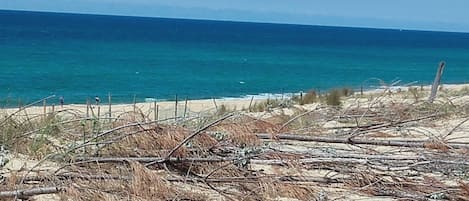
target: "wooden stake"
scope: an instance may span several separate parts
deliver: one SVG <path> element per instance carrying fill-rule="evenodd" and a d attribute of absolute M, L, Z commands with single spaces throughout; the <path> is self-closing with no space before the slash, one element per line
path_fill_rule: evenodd
<path fill-rule="evenodd" d="M 157 102 L 155 101 L 153 102 L 154 108 L 153 107 L 154 111 L 154 120 L 158 120 L 157 107 Z"/>
<path fill-rule="evenodd" d="M 433 103 L 433 102 L 436 97 L 437 91 L 438 91 L 438 87 L 440 84 L 441 79 L 445 65 L 445 62 L 443 61 L 441 62 L 440 62 L 435 78 L 435 79 L 432 85 L 431 92 L 430 96 L 428 100 L 429 103 Z"/>
<path fill-rule="evenodd" d="M 248 111 L 251 112 L 252 103 L 253 103 L 254 96 L 252 96 L 250 102 L 249 106 Z"/>
<path fill-rule="evenodd" d="M 86 111 L 86 117 L 89 118 L 90 103 L 90 99 L 88 98 L 86 102 L 86 108 L 87 106 Z"/>
<path fill-rule="evenodd" d="M 47 113 L 46 104 L 46 100 L 43 100 L 43 112 L 45 118 Z"/>
<path fill-rule="evenodd" d="M 86 144 L 86 125 L 88 124 L 83 124 L 82 129 L 83 127 L 83 144 Z M 83 153 L 86 154 L 87 153 L 86 148 L 88 146 L 83 146 Z"/>
<path fill-rule="evenodd" d="M 300 95 L 300 102 L 302 105 L 303 101 L 303 92 L 301 90 Z"/>
<path fill-rule="evenodd" d="M 55 104 L 53 104 L 52 107 L 52 113 L 56 112 L 55 111 Z"/>
<path fill-rule="evenodd" d="M 97 117 L 99 121 L 100 115 L 100 105 L 98 102 L 97 109 Z"/>
<path fill-rule="evenodd" d="M 215 98 L 212 98 L 214 104 L 217 112 L 218 112 L 218 108 Z"/>
<path fill-rule="evenodd" d="M 156 120 L 159 120 L 159 105 L 156 105 Z"/>
<path fill-rule="evenodd" d="M 135 114 L 136 110 L 136 96 L 134 93 L 133 102 L 133 111 Z"/>
<path fill-rule="evenodd" d="M 110 92 L 108 94 L 108 99 L 109 109 L 108 113 L 109 112 L 108 116 L 110 119 L 111 122 L 112 112 L 112 96 Z"/>
<path fill-rule="evenodd" d="M 184 111 L 183 117 L 185 118 L 186 117 L 187 109 L 188 99 L 186 96 L 185 100 Z"/>
<path fill-rule="evenodd" d="M 177 109 L 178 105 L 178 96 L 176 93 L 175 98 L 175 103 L 174 116 L 175 120 L 176 119 L 178 115 L 177 116 L 177 111 L 178 107 Z"/>

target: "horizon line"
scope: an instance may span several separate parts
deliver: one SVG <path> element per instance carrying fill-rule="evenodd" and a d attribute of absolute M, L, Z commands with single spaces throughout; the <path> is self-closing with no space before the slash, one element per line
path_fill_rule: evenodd
<path fill-rule="evenodd" d="M 106 14 L 89 12 L 74 12 L 58 11 L 36 10 L 31 10 L 17 9 L 13 10 L 9 9 L 1 9 L 0 7 L 0 11 L 15 12 L 45 13 L 59 14 L 82 15 L 89 15 L 115 17 L 132 18 L 132 17 L 136 18 L 159 19 L 165 19 L 186 20 L 205 21 L 222 22 L 241 23 L 264 24 L 281 25 L 298 26 L 302 26 L 325 27 L 344 28 L 367 29 L 384 30 L 405 31 L 428 32 L 456 33 L 461 34 L 469 34 L 469 32 L 463 31 L 452 31 L 440 30 L 420 29 L 389 27 L 379 27 L 357 26 L 329 25 L 318 24 L 296 23 L 279 22 L 253 21 L 236 20 L 224 19 L 197 18 L 170 17 L 158 16 L 127 15 L 111 14 Z"/>

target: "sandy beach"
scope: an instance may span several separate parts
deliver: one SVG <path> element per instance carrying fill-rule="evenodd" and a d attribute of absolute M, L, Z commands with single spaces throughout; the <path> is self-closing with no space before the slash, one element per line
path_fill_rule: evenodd
<path fill-rule="evenodd" d="M 188 164 L 172 159 L 190 167 L 194 166 L 199 175 L 221 168 L 227 168 L 218 175 L 220 179 L 245 177 L 243 170 L 248 170 L 252 173 L 249 177 L 258 180 L 253 184 L 283 190 L 278 192 L 265 191 L 258 196 L 279 200 L 293 200 L 297 198 L 304 200 L 324 194 L 335 200 L 398 200 L 402 198 L 420 198 L 423 191 L 419 189 L 421 180 L 438 181 L 440 186 L 425 186 L 437 192 L 448 188 L 463 189 L 457 181 L 465 181 L 463 177 L 455 176 L 448 177 L 448 173 L 434 167 L 430 163 L 436 163 L 454 168 L 467 168 L 467 158 L 463 151 L 469 148 L 467 117 L 469 96 L 469 84 L 444 85 L 440 87 L 434 106 L 427 103 L 430 86 L 392 87 L 366 91 L 342 98 L 341 108 L 317 102 L 303 105 L 293 104 L 286 107 L 275 107 L 265 111 L 253 112 L 244 111 L 220 125 L 201 123 L 213 126 L 181 148 L 183 152 L 177 152 L 177 157 L 196 157 L 192 160 L 211 160 L 221 157 L 207 150 L 219 149 L 233 157 L 241 157 L 252 152 L 261 150 L 249 164 L 241 169 L 237 165 L 223 166 L 217 162 Z M 35 172 L 24 173 L 24 168 L 39 170 L 41 174 L 51 174 L 70 161 L 50 160 L 39 162 L 45 153 L 61 154 L 54 149 L 73 153 L 78 159 L 82 156 L 96 157 L 91 151 L 100 148 L 91 141 L 82 141 L 93 136 L 101 136 L 102 145 L 101 163 L 112 163 L 116 160 L 127 160 L 125 156 L 138 156 L 134 160 L 145 160 L 145 156 L 161 157 L 197 128 L 199 120 L 218 118 L 226 114 L 213 115 L 218 109 L 239 110 L 267 100 L 265 99 L 229 99 L 189 100 L 186 107 L 185 100 L 177 103 L 177 117 L 194 117 L 194 121 L 162 124 L 153 124 L 155 108 L 155 102 L 111 105 L 111 118 L 117 118 L 125 121 L 113 122 L 105 120 L 109 115 L 109 104 L 94 105 L 87 111 L 87 105 L 72 104 L 45 108 L 47 114 L 54 113 L 49 120 L 41 118 L 30 120 L 31 117 L 44 115 L 44 106 L 32 106 L 18 112 L 18 108 L 2 109 L 3 114 L 12 115 L 25 125 L 33 125 L 37 122 L 38 128 L 21 127 L 17 134 L 28 145 L 14 144 L 2 157 L 4 168 L 0 170 L 0 176 L 8 178 L 16 171 L 26 175 L 37 176 Z M 207 199 L 224 201 L 217 192 L 179 181 L 170 173 L 156 167 L 148 168 L 132 162 L 132 169 L 121 165 L 119 171 L 111 168 L 96 174 L 120 176 L 124 174 L 140 178 L 153 177 L 146 182 L 156 182 L 154 176 L 172 183 L 167 193 L 158 191 L 158 195 L 172 195 L 172 188 L 192 193 L 186 196 L 203 196 Z M 160 120 L 174 118 L 176 103 L 172 101 L 156 102 Z M 406 194 L 373 195 L 382 189 L 376 184 L 385 181 L 393 185 L 385 186 L 391 192 L 406 192 L 397 187 L 404 178 L 413 189 Z M 74 187 L 64 189 L 52 189 L 55 194 L 34 196 L 36 200 L 60 200 L 61 191 L 73 197 Z M 83 158 L 87 174 L 93 175 L 93 171 L 105 166 L 90 164 Z M 357 134 L 357 130 L 360 136 L 351 144 L 345 137 Z M 95 184 L 113 188 L 112 182 L 106 181 L 101 185 L 98 179 Z M 74 166 L 61 173 L 73 176 Z M 257 174 L 279 180 L 263 180 Z M 236 185 L 244 185 L 243 180 L 236 182 L 227 181 Z M 441 161 L 444 154 L 449 154 L 453 157 Z M 5 189 L 14 189 L 15 185 L 5 185 Z M 80 125 L 87 113 L 90 118 Z M 88 186 L 88 181 L 83 184 L 78 181 L 69 181 Z M 465 196 L 462 189 L 456 196 Z M 298 179 L 284 181 L 284 177 Z M 287 182 L 277 187 L 276 182 Z M 291 191 L 302 187 L 304 191 Z M 98 114 L 101 121 L 94 121 Z M 446 114 L 439 117 L 439 111 Z M 232 171 L 236 177 L 229 177 Z M 233 190 L 235 194 L 243 191 Z M 87 151 L 80 146 L 87 146 Z M 364 188 L 374 189 L 369 191 Z"/>
<path fill-rule="evenodd" d="M 111 111 L 111 117 L 115 117 L 124 113 L 133 112 L 141 113 L 153 120 L 155 119 L 155 113 L 158 113 L 158 120 L 164 119 L 175 118 L 176 101 L 147 102 L 132 104 L 112 104 L 110 109 L 107 99 L 102 98 L 100 104 L 92 103 L 91 107 L 88 111 L 88 116 L 98 116 L 98 111 L 100 117 L 109 117 L 109 111 Z M 177 117 L 187 116 L 210 115 L 214 113 L 219 109 L 234 110 L 248 110 L 248 108 L 253 106 L 257 103 L 265 102 L 269 98 L 265 97 L 245 98 L 215 99 L 191 100 L 187 100 L 187 106 L 185 100 L 179 100 L 177 103 Z M 62 107 L 58 105 L 53 106 L 48 104 L 45 108 L 39 103 L 35 106 L 28 107 L 17 116 L 29 115 L 34 116 L 46 113 L 59 112 L 79 114 L 85 116 L 87 112 L 87 104 L 66 104 Z M 424 86 L 396 86 L 386 87 L 364 91 L 362 95 L 379 95 L 384 92 L 391 93 L 406 92 L 410 88 L 414 88 L 420 90 L 429 91 L 431 86 L 428 85 Z M 450 91 L 459 91 L 466 88 L 469 88 L 469 84 L 442 84 L 439 89 Z M 0 112 L 11 114 L 19 110 L 17 108 L 9 108 L 5 109 L 1 109 Z M 360 91 L 355 91 L 355 97 L 360 95 Z M 275 100 L 282 100 L 281 97 Z M 284 100 L 289 99 L 286 96 Z"/>
<path fill-rule="evenodd" d="M 231 110 L 240 110 L 249 108 L 249 106 L 267 100 L 265 99 L 244 99 L 241 98 L 237 99 L 215 99 L 193 100 L 181 100 L 177 102 L 173 101 L 149 102 L 132 104 L 111 104 L 101 102 L 100 104 L 92 103 L 87 111 L 87 104 L 66 104 L 61 107 L 60 105 L 32 106 L 25 109 L 18 114 L 18 116 L 30 115 L 34 116 L 52 113 L 69 113 L 78 114 L 84 116 L 88 113 L 89 116 L 109 117 L 109 111 L 111 111 L 111 117 L 115 117 L 124 113 L 135 112 L 145 114 L 150 119 L 155 120 L 155 113 L 158 113 L 158 119 L 163 119 L 174 118 L 175 114 L 175 109 L 177 108 L 177 117 L 211 114 L 215 113 L 220 108 Z M 18 108 L 9 108 L 5 109 L 1 109 L 0 112 L 11 114 L 18 111 Z"/>

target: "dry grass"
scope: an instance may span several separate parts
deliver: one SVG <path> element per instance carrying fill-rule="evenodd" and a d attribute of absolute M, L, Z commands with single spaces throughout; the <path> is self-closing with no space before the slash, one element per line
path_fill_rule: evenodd
<path fill-rule="evenodd" d="M 105 175 L 106 179 L 58 177 L 54 172 L 32 171 L 27 175 L 28 168 L 10 172 L 5 182 L 0 182 L 0 189 L 28 188 L 59 185 L 67 187 L 67 191 L 59 194 L 65 200 L 210 200 L 220 197 L 236 200 L 276 200 L 281 199 L 318 200 L 321 187 L 333 185 L 327 181 L 307 180 L 308 176 L 313 175 L 324 179 L 333 178 L 336 186 L 347 192 L 354 192 L 371 196 L 390 196 L 398 199 L 437 198 L 443 200 L 467 200 L 469 193 L 467 165 L 458 162 L 466 160 L 467 150 L 450 148 L 443 136 L 450 130 L 448 122 L 467 117 L 467 104 L 456 104 L 446 100 L 429 105 L 411 94 L 387 94 L 360 105 L 342 104 L 351 91 L 338 89 L 321 98 L 311 91 L 311 97 L 304 96 L 304 100 L 322 101 L 314 111 L 305 111 L 306 106 L 298 106 L 293 115 L 271 113 L 269 118 L 256 118 L 241 113 L 201 132 L 178 149 L 170 156 L 178 158 L 237 158 L 233 160 L 218 162 L 168 162 L 146 166 L 131 160 L 109 163 L 85 162 L 73 163 L 74 159 L 82 157 L 165 157 L 169 152 L 195 131 L 215 120 L 229 110 L 220 106 L 219 113 L 212 116 L 161 123 L 151 123 L 143 111 L 125 113 L 111 120 L 95 118 L 84 119 L 79 116 L 50 115 L 46 118 L 9 118 L 0 126 L 4 134 L 1 143 L 14 153 L 28 154 L 31 159 L 43 159 L 52 154 L 46 161 L 61 165 L 58 175 L 70 173 L 89 176 Z M 375 139 L 426 140 L 423 148 L 394 147 L 390 148 L 368 145 L 289 141 L 278 138 L 280 132 L 305 134 L 301 136 L 316 136 L 336 138 L 345 138 L 352 135 L 358 138 Z M 404 159 L 378 159 L 382 157 L 401 156 L 424 156 L 426 160 L 435 160 L 431 163 L 422 163 L 418 160 L 412 161 Z M 40 181 L 34 180 L 19 184 L 23 176 L 44 176 L 48 178 Z M 281 164 L 257 166 L 254 161 L 282 160 Z M 261 140 L 255 135 L 259 133 L 273 134 L 272 139 Z M 303 159 L 315 159 L 324 158 L 324 162 L 302 163 Z M 437 113 L 441 115 L 421 120 L 403 122 Z M 465 124 L 454 132 L 459 135 L 468 130 Z M 284 107 L 271 101 L 262 107 Z M 328 96 L 338 102 L 326 104 Z M 437 160 L 452 160 L 456 163 L 441 163 Z M 448 181 L 459 181 L 458 185 L 448 185 Z M 367 160 L 364 162 L 351 162 L 347 159 Z M 45 168 L 39 164 L 36 169 Z M 323 170 L 329 173 L 319 175 Z M 396 170 L 386 171 L 388 167 Z M 406 95 L 408 99 L 400 100 Z"/>

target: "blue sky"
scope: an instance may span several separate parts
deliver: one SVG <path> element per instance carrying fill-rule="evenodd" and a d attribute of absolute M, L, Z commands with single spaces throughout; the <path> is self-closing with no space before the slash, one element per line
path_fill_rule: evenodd
<path fill-rule="evenodd" d="M 44 11 L 102 14 L 163 17 L 178 18 L 205 19 L 243 21 L 325 25 L 406 29 L 451 31 L 464 32 L 469 32 L 469 0 L 343 0 L 165 0 L 39 0 L 0 0 L 0 9 Z"/>

